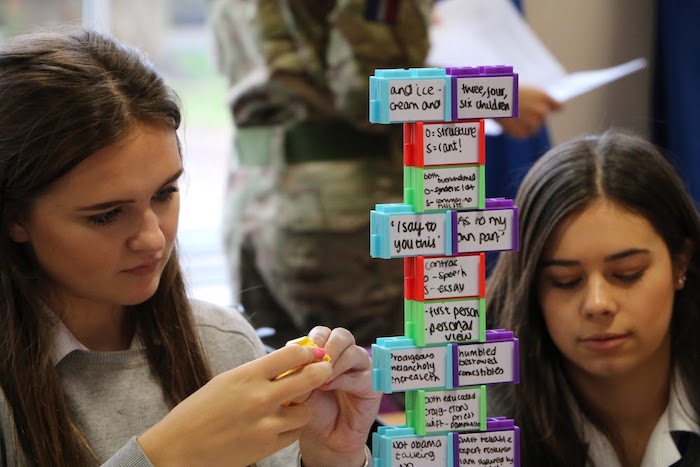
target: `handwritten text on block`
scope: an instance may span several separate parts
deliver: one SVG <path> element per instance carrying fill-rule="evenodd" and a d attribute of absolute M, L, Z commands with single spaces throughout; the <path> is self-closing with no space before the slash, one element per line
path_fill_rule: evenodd
<path fill-rule="evenodd" d="M 457 122 L 455 123 L 433 124 L 424 124 L 423 129 L 423 143 L 424 165 L 443 165 L 466 164 L 475 164 L 479 162 L 479 147 L 481 126 L 479 122 Z"/>
<path fill-rule="evenodd" d="M 434 432 L 456 430 L 476 430 L 480 429 L 481 412 L 480 405 L 481 393 L 479 389 L 471 388 L 445 391 L 425 391 L 425 424 L 426 432 Z"/>
<path fill-rule="evenodd" d="M 509 341 L 489 343 L 462 345 L 458 346 L 458 380 L 459 386 L 512 382 L 514 378 L 514 341 Z"/>
<path fill-rule="evenodd" d="M 500 77 L 466 78 L 458 78 L 456 96 L 458 119 L 511 117 L 513 113 L 516 95 L 513 76 L 502 76 Z"/>
<path fill-rule="evenodd" d="M 447 465 L 447 439 L 443 436 L 427 436 L 425 437 L 418 437 L 398 438 L 392 440 L 391 467 L 432 467 L 440 465 Z"/>
<path fill-rule="evenodd" d="M 425 344 L 435 344 L 445 342 L 465 342 L 479 340 L 480 319 L 483 319 L 479 305 L 479 299 L 461 299 L 463 300 L 435 301 L 425 302 L 424 308 Z"/>
<path fill-rule="evenodd" d="M 391 351 L 391 383 L 392 391 L 399 391 L 446 386 L 446 361 L 447 347 L 437 347 L 433 348 L 420 348 Z"/>
<path fill-rule="evenodd" d="M 468 167 L 442 168 L 431 169 L 427 168 L 423 171 L 424 199 L 424 206 L 425 210 L 444 209 L 465 209 L 478 207 L 479 197 L 479 187 L 482 182 L 479 178 L 478 165 Z"/>
<path fill-rule="evenodd" d="M 416 215 L 402 215 L 392 216 L 390 223 L 391 256 L 412 256 L 445 254 L 445 214 L 418 214 Z"/>
<path fill-rule="evenodd" d="M 458 438 L 459 466 L 470 466 L 468 465 L 481 466 L 486 465 L 496 467 L 511 467 L 515 465 L 516 450 L 513 431 L 498 431 L 494 432 L 472 433 L 459 434 Z"/>
<path fill-rule="evenodd" d="M 509 250 L 513 248 L 514 223 L 513 218 L 515 212 L 511 209 L 496 209 L 480 211 L 462 212 L 457 213 L 457 253 L 463 253 L 481 251 Z"/>
<path fill-rule="evenodd" d="M 423 263 L 424 275 L 424 292 L 426 300 L 433 299 L 478 296 L 480 292 L 480 285 L 482 280 L 481 267 L 482 256 L 478 255 L 469 255 L 471 256 L 431 258 L 425 258 Z"/>
<path fill-rule="evenodd" d="M 441 79 L 420 79 L 414 80 L 404 79 L 402 80 L 392 80 L 388 82 L 389 92 L 389 120 L 394 122 L 405 121 L 432 121 L 444 119 L 445 105 L 446 100 L 445 81 Z"/>

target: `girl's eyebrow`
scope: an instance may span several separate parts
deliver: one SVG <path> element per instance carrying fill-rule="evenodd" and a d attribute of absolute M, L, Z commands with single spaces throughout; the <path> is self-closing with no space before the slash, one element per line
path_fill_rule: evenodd
<path fill-rule="evenodd" d="M 632 256 L 642 254 L 646 255 L 650 254 L 650 249 L 632 248 L 620 252 L 609 255 L 604 258 L 604 262 L 608 263 Z M 579 261 L 562 259 L 543 260 L 540 266 L 544 268 L 554 266 L 567 267 L 571 267 L 579 265 Z"/>
<path fill-rule="evenodd" d="M 115 206 L 133 203 L 135 201 L 126 199 L 124 200 L 114 200 L 110 201 L 87 206 L 79 207 L 76 211 L 96 211 L 111 208 Z M 184 172 L 184 168 L 180 168 L 161 185 L 161 188 L 164 187 L 178 179 L 182 174 Z"/>

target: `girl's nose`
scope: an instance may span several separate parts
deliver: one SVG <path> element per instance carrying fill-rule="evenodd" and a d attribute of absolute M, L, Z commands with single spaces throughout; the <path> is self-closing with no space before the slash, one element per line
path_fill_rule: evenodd
<path fill-rule="evenodd" d="M 617 305 L 614 296 L 613 286 L 602 276 L 595 275 L 588 278 L 584 293 L 585 293 L 582 311 L 587 317 L 592 318 L 600 316 L 614 316 L 617 311 Z"/>
<path fill-rule="evenodd" d="M 160 226 L 159 218 L 153 210 L 148 210 L 144 215 L 141 223 L 137 231 L 129 240 L 129 248 L 135 251 L 158 251 L 164 248 L 165 244 L 165 237 Z"/>

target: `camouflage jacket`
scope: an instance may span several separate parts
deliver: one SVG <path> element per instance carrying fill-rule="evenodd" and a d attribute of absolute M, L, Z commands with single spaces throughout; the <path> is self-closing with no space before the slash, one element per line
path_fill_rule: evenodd
<path fill-rule="evenodd" d="M 366 20 L 364 12 L 367 0 L 211 0 L 211 24 L 215 37 L 218 67 L 230 82 L 229 99 L 235 122 L 238 127 L 307 120 L 310 116 L 317 118 L 339 117 L 368 129 L 369 76 L 378 68 L 403 68 L 423 66 L 428 50 L 428 29 L 432 0 L 396 0 L 398 7 L 395 22 Z"/>

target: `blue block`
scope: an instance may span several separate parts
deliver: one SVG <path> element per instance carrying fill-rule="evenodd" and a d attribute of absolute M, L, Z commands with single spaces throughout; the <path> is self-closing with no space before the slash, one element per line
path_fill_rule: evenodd
<path fill-rule="evenodd" d="M 411 68 L 407 69 L 392 69 L 376 70 L 375 75 L 370 77 L 370 97 L 369 118 L 370 122 L 387 124 L 422 121 L 450 121 L 452 117 L 451 79 L 443 68 Z"/>

